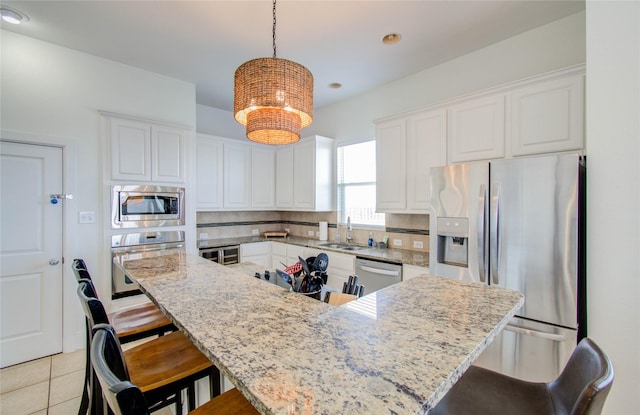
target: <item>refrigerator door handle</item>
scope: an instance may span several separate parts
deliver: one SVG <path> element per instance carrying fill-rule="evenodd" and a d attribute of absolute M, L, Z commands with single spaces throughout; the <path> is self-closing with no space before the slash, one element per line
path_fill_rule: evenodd
<path fill-rule="evenodd" d="M 478 217 L 477 234 L 478 256 L 479 276 L 480 282 L 486 282 L 486 273 L 485 242 L 486 240 L 485 233 L 486 193 L 486 188 L 483 183 L 480 187 L 480 192 L 478 202 Z"/>
<path fill-rule="evenodd" d="M 518 325 L 514 325 L 509 323 L 503 328 L 506 330 L 521 334 L 535 337 L 557 342 L 564 342 L 568 340 L 564 335 L 550 333 L 534 330 Z"/>
<path fill-rule="evenodd" d="M 499 241 L 499 212 L 500 192 L 500 188 L 498 184 L 494 184 L 492 192 L 490 222 L 491 226 L 490 233 L 490 260 L 492 283 L 497 285 L 499 282 L 499 276 L 498 272 L 500 256 L 499 251 L 500 244 Z"/>

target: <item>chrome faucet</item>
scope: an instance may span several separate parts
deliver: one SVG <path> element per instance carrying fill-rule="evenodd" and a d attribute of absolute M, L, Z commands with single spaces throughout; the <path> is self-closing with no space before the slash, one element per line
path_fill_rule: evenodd
<path fill-rule="evenodd" d="M 347 219 L 346 239 L 347 244 L 350 244 L 352 240 L 352 238 L 351 233 L 352 229 L 350 217 L 349 215 Z"/>

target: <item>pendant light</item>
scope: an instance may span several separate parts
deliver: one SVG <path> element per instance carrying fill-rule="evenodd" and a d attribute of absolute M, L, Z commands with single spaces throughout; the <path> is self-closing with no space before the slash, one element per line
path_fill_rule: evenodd
<path fill-rule="evenodd" d="M 261 144 L 278 145 L 292 144 L 300 140 L 300 129 L 311 124 L 313 116 L 313 76 L 309 70 L 296 62 L 276 57 L 276 0 L 273 0 L 273 57 L 258 58 L 246 62 L 236 69 L 234 80 L 234 116 L 237 122 L 246 126 L 247 139 Z"/>

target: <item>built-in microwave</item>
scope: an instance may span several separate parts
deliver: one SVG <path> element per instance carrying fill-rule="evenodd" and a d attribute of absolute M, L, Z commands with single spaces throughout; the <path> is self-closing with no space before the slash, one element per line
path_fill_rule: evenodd
<path fill-rule="evenodd" d="M 125 228 L 140 228 L 170 226 L 180 226 L 185 224 L 184 213 L 184 187 L 173 187 L 146 185 L 113 185 L 112 190 L 112 228 L 116 229 Z"/>

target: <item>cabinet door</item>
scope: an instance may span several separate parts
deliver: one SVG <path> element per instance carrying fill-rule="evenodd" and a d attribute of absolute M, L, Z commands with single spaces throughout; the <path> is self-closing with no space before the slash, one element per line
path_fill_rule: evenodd
<path fill-rule="evenodd" d="M 248 209 L 250 205 L 251 181 L 251 147 L 247 145 L 239 144 L 224 143 L 224 168 L 223 205 L 225 209 Z"/>
<path fill-rule="evenodd" d="M 251 180 L 251 208 L 262 208 L 269 209 L 275 207 L 275 154 L 272 149 L 252 147 Z"/>
<path fill-rule="evenodd" d="M 583 149 L 584 77 L 580 75 L 563 79 L 552 80 L 515 91 L 512 95 L 512 125 L 511 129 L 512 143 L 512 152 L 515 156 Z"/>
<path fill-rule="evenodd" d="M 125 180 L 150 181 L 152 177 L 151 172 L 150 124 L 131 120 L 117 119 L 110 119 L 111 149 L 111 165 L 112 169 L 111 174 L 113 180 Z"/>
<path fill-rule="evenodd" d="M 394 211 L 406 209 L 406 119 L 399 119 L 381 123 L 376 126 L 376 211 Z"/>
<path fill-rule="evenodd" d="M 293 145 L 277 150 L 276 155 L 276 206 L 279 208 L 293 208 Z"/>
<path fill-rule="evenodd" d="M 223 208 L 223 144 L 219 141 L 204 137 L 198 137 L 196 147 L 197 165 L 196 188 L 196 210 L 215 210 Z"/>
<path fill-rule="evenodd" d="M 152 171 L 151 176 L 153 181 L 164 182 L 185 182 L 185 154 L 187 135 L 186 131 L 174 128 L 162 126 L 151 126 L 151 161 Z"/>
<path fill-rule="evenodd" d="M 467 101 L 451 107 L 449 111 L 449 124 L 448 151 L 449 161 L 454 163 L 477 160 L 485 160 L 499 158 L 503 158 L 505 154 L 505 96 L 497 95 Z"/>
<path fill-rule="evenodd" d="M 427 111 L 410 117 L 407 122 L 407 206 L 408 210 L 428 212 L 430 205 L 430 171 L 431 167 L 446 165 L 446 110 Z"/>
<path fill-rule="evenodd" d="M 293 149 L 293 207 L 297 209 L 306 209 L 313 210 L 315 206 L 315 141 L 297 143 Z"/>

